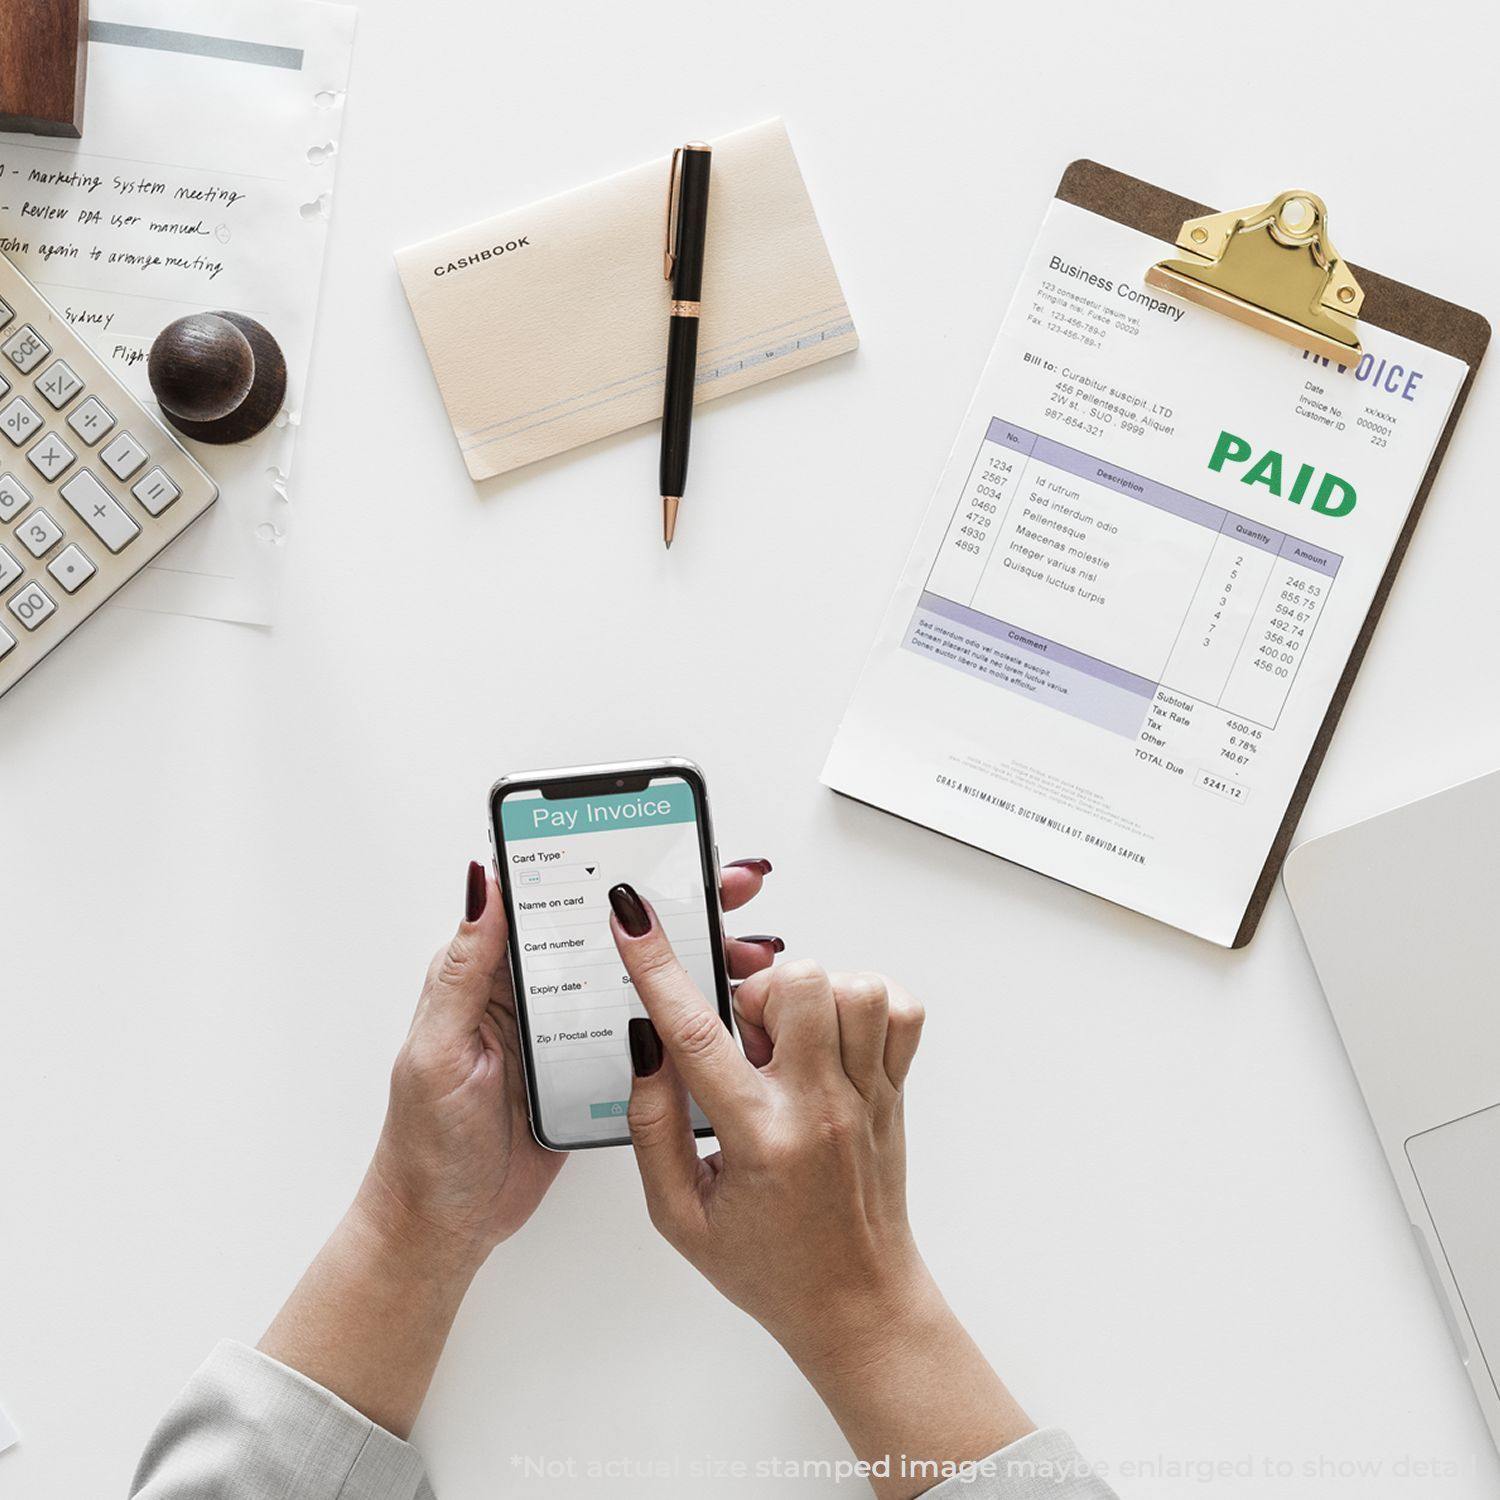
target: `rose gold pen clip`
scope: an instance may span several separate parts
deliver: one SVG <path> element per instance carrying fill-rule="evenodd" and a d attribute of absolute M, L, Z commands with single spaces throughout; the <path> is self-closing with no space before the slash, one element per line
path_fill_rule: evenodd
<path fill-rule="evenodd" d="M 664 248 L 664 280 L 671 281 L 675 272 L 676 257 L 674 248 L 676 237 L 676 224 L 678 201 L 679 173 L 682 147 L 674 148 L 669 175 L 666 209 Z"/>

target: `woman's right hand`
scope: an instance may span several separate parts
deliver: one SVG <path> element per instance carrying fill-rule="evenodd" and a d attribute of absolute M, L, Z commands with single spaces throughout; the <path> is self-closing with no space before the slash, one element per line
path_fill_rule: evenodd
<path fill-rule="evenodd" d="M 741 983 L 734 1004 L 746 1045 L 744 1054 L 679 962 L 649 906 L 627 885 L 610 892 L 615 940 L 650 1021 L 631 1021 L 635 1079 L 628 1117 L 650 1216 L 664 1237 L 732 1301 L 756 1318 L 784 1347 L 825 1399 L 859 1457 L 892 1472 L 871 1478 L 881 1497 L 914 1496 L 934 1481 L 900 1474 L 900 1454 L 951 1464 L 975 1461 L 1031 1430 L 1031 1425 L 947 1307 L 916 1249 L 907 1218 L 902 1088 L 921 1036 L 923 1010 L 903 989 L 873 974 L 829 974 L 808 961 L 765 969 Z M 721 1150 L 700 1160 L 690 1126 L 689 1091 L 714 1126 Z"/>

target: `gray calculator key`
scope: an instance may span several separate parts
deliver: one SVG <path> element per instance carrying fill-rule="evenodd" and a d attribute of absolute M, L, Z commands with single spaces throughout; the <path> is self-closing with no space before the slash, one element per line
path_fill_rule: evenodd
<path fill-rule="evenodd" d="M 15 638 L 0 625 L 0 658 L 4 658 L 14 647 L 16 643 Z"/>
<path fill-rule="evenodd" d="M 27 630 L 34 630 L 55 611 L 56 605 L 49 595 L 35 582 L 30 582 L 8 601 L 8 608 Z"/>
<path fill-rule="evenodd" d="M 0 350 L 15 368 L 24 374 L 28 374 L 51 353 L 51 349 L 30 325 L 23 325 L 0 346 Z"/>
<path fill-rule="evenodd" d="M 17 394 L 0 412 L 0 429 L 13 444 L 19 445 L 31 437 L 42 425 L 42 419 L 32 406 Z"/>
<path fill-rule="evenodd" d="M 97 398 L 89 397 L 70 414 L 66 421 L 91 447 L 104 437 L 115 424 L 115 419 Z"/>
<path fill-rule="evenodd" d="M 29 450 L 27 456 L 30 462 L 47 481 L 54 481 L 74 462 L 76 455 L 56 433 L 49 432 Z"/>
<path fill-rule="evenodd" d="M 101 451 L 101 460 L 121 482 L 127 480 L 140 469 L 147 459 L 146 451 L 129 432 L 122 432 Z"/>
<path fill-rule="evenodd" d="M 65 501 L 112 553 L 118 553 L 139 534 L 140 528 L 114 499 L 91 472 L 84 469 L 62 486 L 60 493 Z"/>
<path fill-rule="evenodd" d="M 18 562 L 4 548 L 0 546 L 0 592 L 4 591 L 21 576 L 23 570 Z"/>
<path fill-rule="evenodd" d="M 62 530 L 46 511 L 37 508 L 31 512 L 16 529 L 16 537 L 35 559 L 43 557 L 63 536 Z"/>
<path fill-rule="evenodd" d="M 31 501 L 31 493 L 11 474 L 0 475 L 0 523 L 8 522 L 20 514 Z"/>
<path fill-rule="evenodd" d="M 70 544 L 52 561 L 47 565 L 48 571 L 66 593 L 71 594 L 75 592 L 96 573 L 95 566 L 76 544 Z"/>
<path fill-rule="evenodd" d="M 84 388 L 84 381 L 60 358 L 38 377 L 36 383 L 41 393 L 53 408 L 60 410 Z"/>
<path fill-rule="evenodd" d="M 132 489 L 132 495 L 154 516 L 159 516 L 180 496 L 181 491 L 162 469 L 155 468 L 140 480 Z"/>
<path fill-rule="evenodd" d="M 13 310 L 6 304 L 0 300 L 0 328 L 4 327 L 13 319 L 14 315 Z"/>

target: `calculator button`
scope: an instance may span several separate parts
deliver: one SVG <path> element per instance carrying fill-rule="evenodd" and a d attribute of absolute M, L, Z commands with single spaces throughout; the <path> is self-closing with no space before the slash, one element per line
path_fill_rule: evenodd
<path fill-rule="evenodd" d="M 66 593 L 72 594 L 94 575 L 97 569 L 76 544 L 69 544 L 48 566 L 48 571 Z"/>
<path fill-rule="evenodd" d="M 30 449 L 27 456 L 32 465 L 49 481 L 53 481 L 74 462 L 76 455 L 60 438 L 56 433 L 48 433 L 42 440 Z"/>
<path fill-rule="evenodd" d="M 12 474 L 0 475 L 0 523 L 8 522 L 20 514 L 31 501 L 31 495 Z"/>
<path fill-rule="evenodd" d="M 181 491 L 169 477 L 159 468 L 155 468 L 133 487 L 132 493 L 153 516 L 159 516 L 180 496 Z"/>
<path fill-rule="evenodd" d="M 14 647 L 16 643 L 15 638 L 6 631 L 3 626 L 0 626 L 0 659 L 4 658 Z"/>
<path fill-rule="evenodd" d="M 89 397 L 68 416 L 68 424 L 91 446 L 98 442 L 116 424 L 113 416 L 95 397 Z"/>
<path fill-rule="evenodd" d="M 42 425 L 42 418 L 22 397 L 17 396 L 0 411 L 0 428 L 13 444 L 20 445 L 33 435 Z"/>
<path fill-rule="evenodd" d="M 84 383 L 66 363 L 59 359 L 38 377 L 36 383 L 39 390 L 54 409 L 62 409 L 83 389 Z"/>
<path fill-rule="evenodd" d="M 62 537 L 62 530 L 44 510 L 39 509 L 32 512 L 16 530 L 16 536 L 33 556 L 41 559 Z"/>
<path fill-rule="evenodd" d="M 30 325 L 22 325 L 0 348 L 5 356 L 17 370 L 27 375 L 50 354 L 51 350 Z"/>
<path fill-rule="evenodd" d="M 84 469 L 63 485 L 60 492 L 67 503 L 112 553 L 118 553 L 139 534 L 140 528 L 115 501 L 91 472 Z"/>
<path fill-rule="evenodd" d="M 12 319 L 14 315 L 13 310 L 6 304 L 0 300 L 0 328 L 6 326 Z"/>
<path fill-rule="evenodd" d="M 128 480 L 146 461 L 146 452 L 131 434 L 123 432 L 101 451 L 101 460 L 121 481 Z"/>
<path fill-rule="evenodd" d="M 8 606 L 13 615 L 29 630 L 34 630 L 55 611 L 56 605 L 49 595 L 35 582 L 31 582 L 10 600 Z"/>
<path fill-rule="evenodd" d="M 23 570 L 18 562 L 4 548 L 0 546 L 0 593 L 6 589 L 20 577 Z"/>

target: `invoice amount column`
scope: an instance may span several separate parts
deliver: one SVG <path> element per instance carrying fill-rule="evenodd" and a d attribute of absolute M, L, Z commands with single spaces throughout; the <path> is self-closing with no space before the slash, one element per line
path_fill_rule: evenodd
<path fill-rule="evenodd" d="M 1002 523 L 1015 494 L 1028 459 L 1037 440 L 1036 435 L 997 419 L 992 419 L 926 583 L 926 591 L 965 605 L 971 604 Z"/>
<path fill-rule="evenodd" d="M 1342 561 L 1339 555 L 1286 536 L 1273 567 L 1220 700 L 1220 708 L 1263 726 L 1275 728 Z"/>

